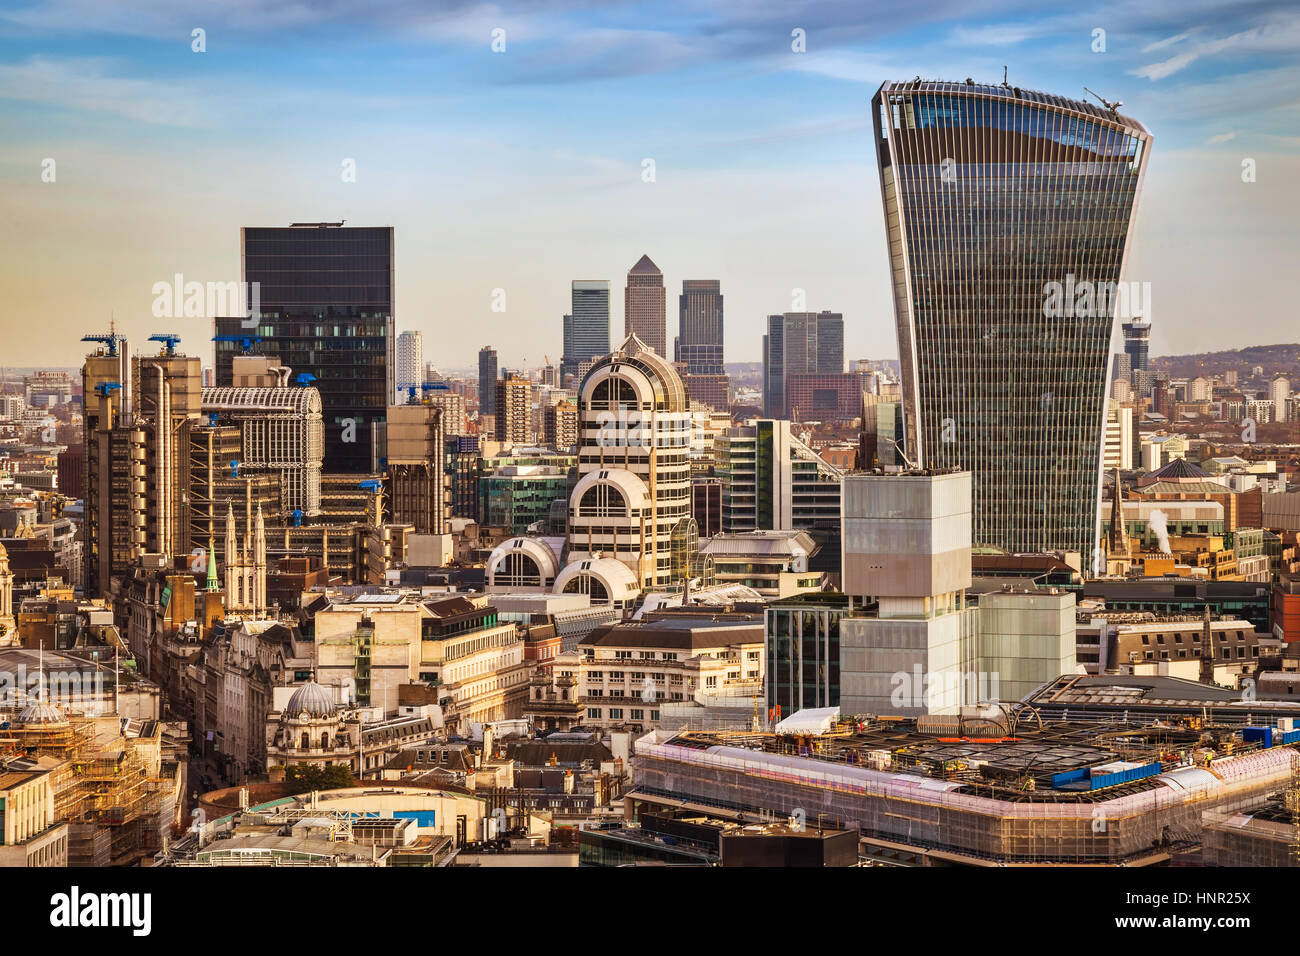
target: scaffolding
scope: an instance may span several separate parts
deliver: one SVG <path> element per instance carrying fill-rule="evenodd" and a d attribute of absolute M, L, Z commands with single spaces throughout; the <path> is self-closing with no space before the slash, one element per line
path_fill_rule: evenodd
<path fill-rule="evenodd" d="M 1076 768 L 1104 766 L 1119 755 L 1106 745 L 1118 738 L 1097 737 L 1097 727 L 1057 726 L 996 741 L 942 740 L 896 725 L 875 727 L 866 732 L 790 741 L 763 734 L 672 734 L 659 730 L 637 741 L 633 799 L 755 819 L 795 815 L 859 829 L 865 844 L 881 848 L 911 848 L 934 860 L 985 865 L 1061 864 L 1136 865 L 1157 862 L 1200 842 L 1203 811 L 1244 806 L 1291 780 L 1300 756 L 1289 746 L 1211 757 L 1195 766 L 1189 738 L 1185 763 L 1159 773 L 1098 789 L 1064 789 L 1055 783 Z M 1158 732 L 1141 759 L 1150 760 L 1163 745 Z"/>

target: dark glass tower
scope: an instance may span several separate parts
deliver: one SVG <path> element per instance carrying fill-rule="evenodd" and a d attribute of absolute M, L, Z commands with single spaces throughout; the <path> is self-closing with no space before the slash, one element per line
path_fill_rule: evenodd
<path fill-rule="evenodd" d="M 872 102 L 891 266 L 902 374 L 907 454 L 919 466 L 968 468 L 974 474 L 974 543 L 1021 551 L 1076 550 L 1088 561 L 1096 544 L 1102 445 L 1114 307 L 1073 297 L 1084 288 L 1111 288 L 1119 281 L 1152 136 L 1139 122 L 1091 104 L 1016 88 L 917 80 L 882 85 Z M 1052 291 L 1062 289 L 1072 305 L 1062 306 Z"/>
<path fill-rule="evenodd" d="M 1149 346 L 1151 330 L 1151 324 L 1147 321 L 1123 322 L 1124 350 L 1129 358 L 1130 370 L 1138 370 L 1147 371 L 1149 367 Z"/>
<path fill-rule="evenodd" d="M 764 384 L 764 414 L 773 418 L 785 418 L 787 414 L 787 384 L 789 375 L 841 375 L 844 370 L 844 331 L 842 314 L 825 311 L 818 313 L 801 312 L 767 316 L 768 331 L 763 340 Z"/>
<path fill-rule="evenodd" d="M 675 360 L 686 365 L 688 375 L 724 375 L 723 335 L 724 329 L 723 299 L 719 280 L 684 280 L 679 301 L 679 330 Z"/>
<path fill-rule="evenodd" d="M 606 280 L 574 280 L 571 285 L 571 314 L 564 317 L 564 354 L 562 364 L 563 373 L 578 374 L 580 364 L 610 353 L 610 283 Z"/>
<path fill-rule="evenodd" d="M 479 351 L 478 366 L 478 386 L 479 412 L 480 416 L 491 415 L 495 414 L 496 383 L 498 376 L 498 354 L 495 349 L 489 346 L 485 346 Z"/>
<path fill-rule="evenodd" d="M 324 471 L 338 473 L 368 473 L 373 467 L 372 426 L 385 420 L 387 404 L 394 393 L 393 232 L 392 227 L 343 227 L 341 223 L 311 223 L 282 227 L 250 227 L 240 230 L 244 283 L 260 283 L 260 317 L 255 328 L 246 327 L 242 317 L 216 318 L 217 335 L 261 338 L 246 349 L 237 341 L 216 341 L 215 367 L 218 386 L 232 385 L 232 357 L 241 354 L 274 355 L 295 374 L 310 373 L 321 396 L 325 435 Z"/>

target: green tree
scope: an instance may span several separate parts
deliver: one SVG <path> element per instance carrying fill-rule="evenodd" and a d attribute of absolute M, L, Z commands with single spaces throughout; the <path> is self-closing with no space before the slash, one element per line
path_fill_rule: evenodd
<path fill-rule="evenodd" d="M 329 763 L 323 766 L 304 764 L 286 767 L 285 782 L 295 785 L 292 794 L 303 793 L 315 790 L 325 790 L 355 786 L 357 782 L 346 764 Z"/>

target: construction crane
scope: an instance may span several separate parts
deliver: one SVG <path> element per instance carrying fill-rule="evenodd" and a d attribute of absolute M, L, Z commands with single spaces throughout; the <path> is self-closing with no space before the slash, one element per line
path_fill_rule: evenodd
<path fill-rule="evenodd" d="M 1107 100 L 1084 86 L 1084 90 L 1098 100 L 1107 110 L 1113 114 L 1117 112 L 1118 108 L 1124 104 L 1120 101 L 1116 101 L 1112 102 Z"/>
<path fill-rule="evenodd" d="M 295 377 L 296 384 L 303 387 L 307 387 L 311 385 L 311 383 L 317 380 L 316 376 L 310 373 L 300 373 Z"/>
<path fill-rule="evenodd" d="M 117 356 L 118 343 L 125 341 L 125 337 L 118 334 L 113 330 L 107 333 L 97 334 L 89 334 L 82 337 L 81 341 L 86 342 L 97 342 L 102 343 L 105 347 L 109 356 Z"/>
<path fill-rule="evenodd" d="M 176 345 L 180 340 L 180 336 L 168 333 L 166 334 L 154 334 L 149 337 L 148 341 L 157 341 L 163 343 L 164 349 L 164 354 L 168 356 L 174 356 Z"/>
<path fill-rule="evenodd" d="M 242 354 L 249 355 L 253 344 L 263 342 L 261 337 L 233 335 L 216 335 L 211 340 L 215 342 L 231 342 L 238 343 Z"/>

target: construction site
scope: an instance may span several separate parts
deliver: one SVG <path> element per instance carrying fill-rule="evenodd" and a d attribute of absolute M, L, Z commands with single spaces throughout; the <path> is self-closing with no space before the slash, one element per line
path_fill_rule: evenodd
<path fill-rule="evenodd" d="M 68 824 L 68 866 L 134 865 L 161 849 L 163 836 L 175 825 L 182 794 L 182 773 L 179 765 L 168 765 L 170 772 L 163 772 L 161 723 L 153 720 L 128 720 L 114 716 L 67 715 L 51 704 L 36 701 L 19 710 L 0 708 L 0 770 L 26 766 L 33 758 L 47 756 L 59 761 L 50 771 L 56 821 Z"/>
<path fill-rule="evenodd" d="M 893 865 L 1109 865 L 1142 866 L 1194 861 L 1201 848 L 1205 811 L 1235 812 L 1293 788 L 1300 765 L 1300 732 L 1289 727 L 1243 728 L 1209 724 L 1198 717 L 1155 723 L 1051 720 L 1025 707 L 970 709 L 962 716 L 903 718 L 860 717 L 837 721 L 816 733 L 654 731 L 635 742 L 634 786 L 628 797 L 628 813 L 688 811 L 746 823 L 790 819 L 859 831 L 863 858 Z"/>

